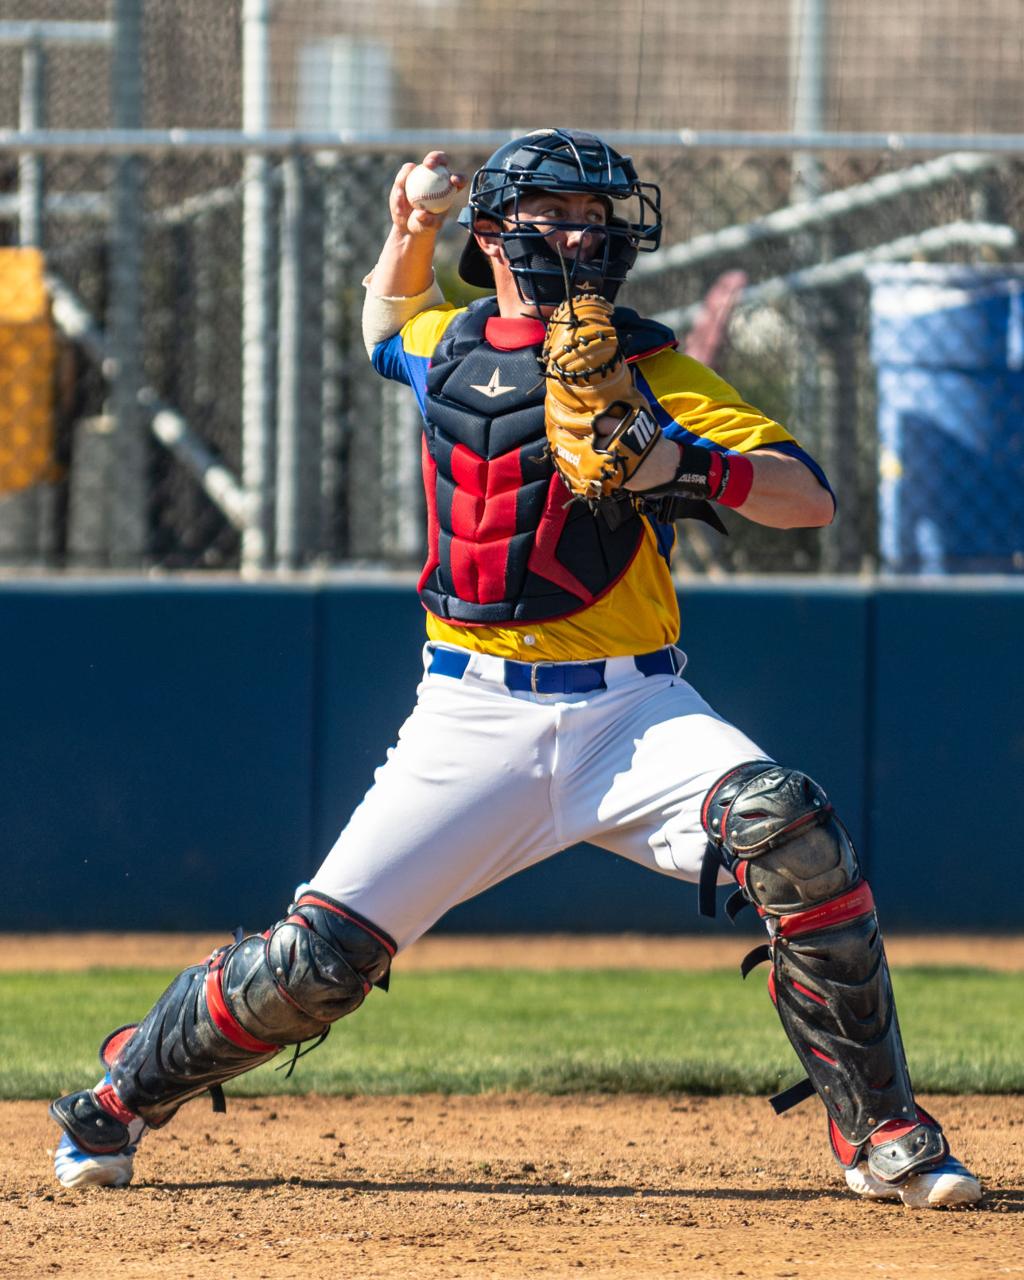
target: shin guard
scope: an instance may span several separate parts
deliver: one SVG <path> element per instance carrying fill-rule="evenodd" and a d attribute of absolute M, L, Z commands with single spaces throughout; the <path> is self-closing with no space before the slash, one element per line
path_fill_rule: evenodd
<path fill-rule="evenodd" d="M 904 1135 L 917 1127 L 917 1115 L 872 895 L 861 875 L 854 846 L 822 788 L 804 773 L 765 761 L 749 761 L 726 773 L 708 792 L 702 812 L 711 869 L 724 864 L 766 923 L 771 943 L 752 952 L 741 966 L 744 977 L 755 962 L 771 959 L 770 993 L 787 1034 L 809 1078 L 772 1102 L 779 1111 L 817 1091 L 829 1114 L 837 1156 L 841 1147 L 854 1162 L 875 1131 L 892 1128 L 896 1164 L 910 1151 Z"/>
<path fill-rule="evenodd" d="M 304 893 L 289 916 L 262 935 L 248 936 L 215 952 L 205 963 L 190 967 L 177 976 L 138 1026 L 125 1028 L 108 1038 L 102 1054 L 112 1085 L 108 1099 L 91 1090 L 56 1100 L 50 1112 L 83 1149 L 98 1152 L 120 1151 L 130 1142 L 130 1121 L 141 1118 L 150 1128 L 164 1125 L 183 1103 L 273 1058 L 284 1047 L 325 1036 L 332 1023 L 357 1008 L 374 985 L 386 988 L 390 963 L 397 947 L 387 935 L 348 909 L 321 894 Z"/>
<path fill-rule="evenodd" d="M 771 946 L 771 993 L 785 1031 L 839 1133 L 851 1148 L 859 1148 L 887 1121 L 915 1119 L 916 1110 L 895 1009 L 890 978 L 869 886 L 863 881 L 853 889 L 822 906 L 778 918 Z"/>

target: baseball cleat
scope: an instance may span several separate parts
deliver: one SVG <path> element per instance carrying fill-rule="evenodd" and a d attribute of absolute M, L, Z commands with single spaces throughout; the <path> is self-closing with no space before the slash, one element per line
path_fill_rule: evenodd
<path fill-rule="evenodd" d="M 887 1183 L 872 1173 L 866 1160 L 845 1171 L 847 1184 L 853 1192 L 867 1199 L 900 1201 L 909 1208 L 930 1208 L 964 1206 L 977 1203 L 982 1197 L 981 1183 L 965 1166 L 951 1155 L 947 1155 L 941 1163 L 923 1172 L 912 1175 L 898 1184 Z"/>
<path fill-rule="evenodd" d="M 62 1186 L 72 1188 L 87 1186 L 124 1187 L 131 1182 L 133 1174 L 133 1161 L 136 1148 L 133 1144 L 117 1154 L 99 1155 L 86 1152 L 75 1145 L 67 1133 L 63 1134 L 56 1150 L 54 1164 L 56 1177 Z"/>

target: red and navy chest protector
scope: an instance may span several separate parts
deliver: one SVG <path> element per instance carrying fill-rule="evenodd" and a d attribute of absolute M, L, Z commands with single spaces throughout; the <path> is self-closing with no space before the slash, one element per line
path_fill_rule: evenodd
<path fill-rule="evenodd" d="M 540 344 L 511 350 L 495 348 L 484 337 L 488 320 L 497 315 L 497 302 L 490 297 L 474 303 L 448 327 L 435 351 L 427 374 L 423 462 L 429 527 L 428 559 L 418 585 L 421 599 L 430 612 L 453 623 L 484 625 L 552 620 L 588 607 L 620 578 L 636 555 L 644 534 L 644 520 L 632 511 L 615 527 L 581 503 L 573 501 L 547 455 L 543 407 L 545 387 L 538 359 Z M 672 331 L 619 307 L 613 318 L 627 357 L 633 359 L 674 344 Z"/>

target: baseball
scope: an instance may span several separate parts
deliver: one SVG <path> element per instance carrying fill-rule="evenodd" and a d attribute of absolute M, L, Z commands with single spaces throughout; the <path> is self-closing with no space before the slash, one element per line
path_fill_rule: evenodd
<path fill-rule="evenodd" d="M 421 163 L 411 171 L 406 181 L 405 188 L 407 198 L 414 207 L 436 215 L 447 211 L 453 202 L 456 192 L 451 183 L 451 176 L 449 170 L 441 165 L 433 169 Z"/>

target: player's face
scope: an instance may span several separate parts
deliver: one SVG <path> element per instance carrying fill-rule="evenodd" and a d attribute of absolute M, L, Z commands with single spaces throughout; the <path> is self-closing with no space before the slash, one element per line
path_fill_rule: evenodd
<path fill-rule="evenodd" d="M 520 222 L 529 222 L 544 234 L 550 246 L 568 259 L 579 257 L 585 262 L 598 251 L 602 237 L 597 231 L 590 233 L 588 227 L 600 228 L 607 224 L 607 211 L 605 202 L 598 197 L 584 193 L 533 192 L 520 195 L 518 209 Z M 571 230 L 557 224 L 575 224 Z"/>
<path fill-rule="evenodd" d="M 607 224 L 608 210 L 605 202 L 599 197 L 582 193 L 563 193 L 536 191 L 521 194 L 518 203 L 518 225 L 532 224 L 543 234 L 554 251 L 559 251 L 568 262 L 576 258 L 586 262 L 602 251 L 603 227 Z M 501 225 L 481 218 L 474 226 L 481 249 L 490 259 L 502 315 L 524 315 L 548 319 L 555 305 L 539 304 L 524 299 L 514 279 L 498 233 L 512 231 L 517 224 L 509 219 Z"/>

